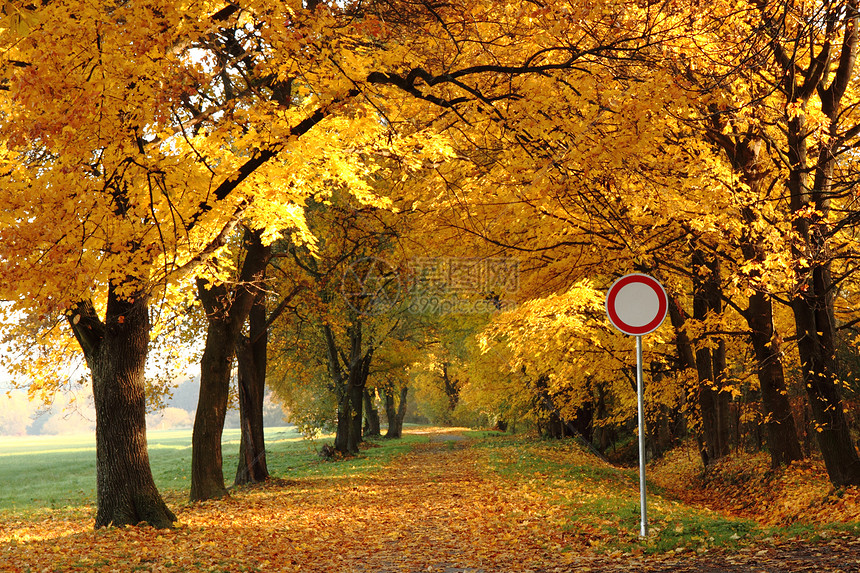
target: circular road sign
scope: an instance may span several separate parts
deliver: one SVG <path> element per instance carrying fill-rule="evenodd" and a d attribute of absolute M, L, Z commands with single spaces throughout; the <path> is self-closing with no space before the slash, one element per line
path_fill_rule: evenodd
<path fill-rule="evenodd" d="M 658 328 L 665 318 L 668 308 L 668 298 L 661 284 L 655 279 L 648 275 L 635 273 L 626 275 L 616 280 L 610 288 L 606 297 L 606 309 L 609 319 L 613 326 L 625 334 L 639 336 L 649 333 Z"/>

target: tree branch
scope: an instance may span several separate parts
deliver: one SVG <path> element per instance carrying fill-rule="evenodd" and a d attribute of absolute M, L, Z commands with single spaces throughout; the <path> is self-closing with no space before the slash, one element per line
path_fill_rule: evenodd
<path fill-rule="evenodd" d="M 91 300 L 87 299 L 76 304 L 65 314 L 67 320 L 85 356 L 88 366 L 92 367 L 91 361 L 105 334 L 105 325 L 98 316 Z"/>

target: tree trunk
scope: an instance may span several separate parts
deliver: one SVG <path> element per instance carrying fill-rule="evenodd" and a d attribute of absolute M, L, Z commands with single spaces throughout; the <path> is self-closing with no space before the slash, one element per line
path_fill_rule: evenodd
<path fill-rule="evenodd" d="M 772 302 L 767 294 L 758 292 L 751 296 L 745 316 L 752 331 L 751 340 L 757 363 L 757 373 L 759 378 L 768 447 L 770 451 L 772 466 L 787 465 L 794 461 L 804 459 L 788 397 L 782 361 L 782 349 L 774 331 Z"/>
<path fill-rule="evenodd" d="M 387 422 L 387 426 L 386 438 L 396 438 L 400 437 L 396 427 L 396 414 L 397 416 L 394 393 L 391 387 L 386 386 L 383 392 L 384 404 Z"/>
<path fill-rule="evenodd" d="M 767 443 L 770 451 L 772 467 L 788 464 L 804 458 L 797 435 L 796 427 L 788 397 L 782 360 L 782 350 L 774 328 L 772 300 L 767 292 L 757 291 L 749 298 L 748 307 L 744 316 L 751 330 L 751 340 L 756 357 Z M 765 261 L 767 254 L 761 238 L 753 235 L 750 230 L 742 241 L 741 248 L 746 260 L 760 264 Z M 741 156 L 754 158 L 743 161 L 744 165 L 757 163 L 758 146 L 747 145 L 739 147 Z M 758 217 L 752 208 L 746 206 L 742 212 L 749 229 L 753 229 Z M 762 271 L 755 267 L 750 272 L 750 279 L 754 286 L 760 278 Z"/>
<path fill-rule="evenodd" d="M 538 418 L 538 430 L 541 435 L 548 436 L 557 439 L 561 439 L 565 437 L 569 437 L 573 435 L 568 426 L 567 421 L 563 419 L 550 394 L 547 387 L 548 379 L 545 375 L 540 375 L 534 383 L 535 401 L 536 409 L 539 413 Z"/>
<path fill-rule="evenodd" d="M 726 372 L 725 343 L 721 338 L 717 338 L 713 348 L 702 343 L 695 351 L 695 361 L 699 382 L 698 399 L 702 421 L 705 450 L 702 454 L 703 459 L 707 465 L 725 456 L 730 452 L 729 409 L 729 395 L 723 390 Z M 694 318 L 701 321 L 705 320 L 710 313 L 718 314 L 722 312 L 720 273 L 718 261 L 707 260 L 703 252 L 697 248 L 692 255 L 693 287 L 693 310 Z"/>
<path fill-rule="evenodd" d="M 337 427 L 335 439 L 335 449 L 342 454 L 349 455 L 356 455 L 359 451 L 358 445 L 361 440 L 361 434 L 363 387 L 358 384 L 356 370 L 350 370 L 347 374 L 347 381 L 339 393 L 339 397 L 337 417 Z"/>
<path fill-rule="evenodd" d="M 399 406 L 395 407 L 395 398 L 393 389 L 387 387 L 384 393 L 386 412 L 388 423 L 386 438 L 397 439 L 402 438 L 402 428 L 406 413 L 408 387 L 401 388 Z"/>
<path fill-rule="evenodd" d="M 718 393 L 716 397 L 717 411 L 717 430 L 720 457 L 730 454 L 733 443 L 732 439 L 734 435 L 732 431 L 732 395 L 728 387 L 728 370 L 726 348 L 726 342 L 721 336 L 717 341 L 717 347 L 712 350 L 714 373 L 718 389 Z"/>
<path fill-rule="evenodd" d="M 334 381 L 341 389 L 339 391 L 338 424 L 335 442 L 335 449 L 343 454 L 358 454 L 358 445 L 361 439 L 364 390 L 373 353 L 373 348 L 363 353 L 362 323 L 357 320 L 347 330 L 350 345 L 345 384 L 338 382 L 344 379 L 333 336 L 329 327 L 324 327 L 328 347 L 330 371 L 335 372 Z"/>
<path fill-rule="evenodd" d="M 717 348 L 699 348 L 696 352 L 696 363 L 699 382 L 698 395 L 698 400 L 703 426 L 703 442 L 705 449 L 703 456 L 706 465 L 714 462 L 729 454 L 731 450 L 730 435 L 730 407 L 729 394 L 723 390 L 726 369 L 725 344 L 721 339 L 717 344 Z"/>
<path fill-rule="evenodd" d="M 96 420 L 97 513 L 95 527 L 135 525 L 143 522 L 158 528 L 171 528 L 177 519 L 165 504 L 154 483 L 149 462 L 146 436 L 144 371 L 148 352 L 150 329 L 147 296 L 140 294 L 128 299 L 119 298 L 113 283 L 109 288 L 105 322 L 100 321 L 90 301 L 80 303 L 68 314 L 68 320 L 85 354 L 87 363 L 92 372 Z"/>
<path fill-rule="evenodd" d="M 337 423 L 334 447 L 336 451 L 345 454 L 349 453 L 349 432 L 351 417 L 351 404 L 348 389 L 348 372 L 346 375 L 341 365 L 341 361 L 336 342 L 330 325 L 322 324 L 322 331 L 325 338 L 328 361 L 328 368 L 338 401 L 337 412 Z"/>
<path fill-rule="evenodd" d="M 363 402 L 364 396 L 364 385 L 358 380 L 350 382 L 349 393 L 351 405 L 351 413 L 348 448 L 350 453 L 355 454 L 359 453 L 359 444 L 362 440 Z"/>
<path fill-rule="evenodd" d="M 815 160 L 808 158 L 809 125 L 802 111 L 787 120 L 787 157 L 790 168 L 788 184 L 794 231 L 799 239 L 793 246 L 799 280 L 792 302 L 802 371 L 820 447 L 831 482 L 836 486 L 860 485 L 860 459 L 851 437 L 839 390 L 835 315 L 833 305 L 834 284 L 832 280 L 829 246 L 827 241 L 830 231 L 828 223 L 834 170 L 836 159 L 829 145 L 822 145 Z M 854 73 L 858 44 L 858 16 L 856 10 L 846 13 L 846 32 L 842 54 L 834 78 L 825 90 L 823 84 L 819 87 L 823 113 L 830 119 L 830 142 L 840 138 L 840 101 Z M 809 172 L 816 175 L 810 187 Z"/>
<path fill-rule="evenodd" d="M 337 425 L 334 448 L 342 454 L 347 454 L 351 453 L 350 446 L 350 431 L 352 415 L 350 396 L 346 388 L 343 388 L 338 401 L 337 420 Z"/>
<path fill-rule="evenodd" d="M 200 390 L 192 436 L 192 463 L 190 500 L 195 501 L 220 498 L 228 495 L 223 475 L 221 441 L 228 400 L 235 341 L 231 332 L 230 321 L 226 311 L 228 292 L 224 285 L 208 286 L 202 281 L 198 281 L 198 295 L 206 308 L 208 322 L 206 342 L 201 362 Z"/>
<path fill-rule="evenodd" d="M 270 249 L 262 245 L 259 232 L 246 231 L 244 239 L 245 256 L 239 276 L 238 286 L 232 292 L 224 285 L 210 285 L 198 279 L 198 295 L 206 312 L 208 324 L 207 337 L 201 364 L 200 392 L 192 439 L 191 501 L 197 501 L 223 497 L 227 495 L 223 474 L 221 441 L 228 400 L 233 358 L 241 331 L 260 289 L 260 281 L 269 258 Z"/>
<path fill-rule="evenodd" d="M 362 400 L 363 389 L 355 385 L 351 380 L 344 389 L 338 403 L 337 422 L 337 427 L 335 439 L 335 449 L 343 455 L 355 455 L 359 453 L 359 444 L 361 440 Z"/>
<path fill-rule="evenodd" d="M 679 405 L 672 406 L 658 405 L 652 411 L 651 417 L 653 421 L 649 425 L 651 440 L 653 444 L 655 458 L 659 457 L 677 445 L 683 439 L 684 425 L 679 421 L 683 419 L 683 407 Z M 579 432 L 593 445 L 601 452 L 606 448 L 600 440 L 604 438 L 595 426 L 594 420 L 599 419 L 605 409 L 603 393 L 599 384 L 592 385 L 592 395 L 595 399 L 588 403 L 591 423 L 587 430 L 577 428 Z M 660 360 L 656 360 L 651 363 L 650 370 L 651 383 L 657 386 L 664 384 L 663 380 L 669 370 L 664 362 Z"/>
<path fill-rule="evenodd" d="M 458 381 L 449 376 L 448 363 L 446 362 L 442 364 L 442 372 L 443 388 L 449 402 L 448 407 L 449 413 L 453 413 L 459 401 L 460 385 Z"/>
<path fill-rule="evenodd" d="M 799 338 L 798 347 L 801 359 L 802 369 L 819 444 L 831 482 L 836 486 L 860 485 L 860 459 L 851 437 L 838 386 L 835 341 L 835 331 L 832 304 L 827 301 L 829 290 L 829 272 L 823 265 L 813 271 L 810 288 L 792 303 Z"/>
<path fill-rule="evenodd" d="M 755 264 L 749 272 L 750 285 L 758 290 L 751 296 L 744 316 L 751 330 L 751 339 L 757 362 L 757 373 L 761 390 L 761 402 L 772 466 L 786 465 L 803 458 L 788 397 L 782 360 L 782 351 L 774 331 L 772 302 L 769 294 L 758 284 L 762 276 L 762 271 L 759 267 L 767 258 L 768 248 L 763 238 L 755 230 L 761 218 L 753 206 L 743 206 L 742 215 L 747 226 L 740 245 L 745 260 Z M 731 139 L 715 135 L 715 140 L 726 152 L 735 170 L 742 174 L 743 181 L 755 192 L 754 196 L 766 196 L 767 192 L 761 176 L 762 161 L 760 157 L 763 146 L 761 140 L 753 136 Z M 721 132 L 722 126 L 715 122 L 715 128 Z"/>
<path fill-rule="evenodd" d="M 365 419 L 364 437 L 381 436 L 380 419 L 378 410 L 375 406 L 373 398 L 370 392 L 366 387 L 363 394 L 364 401 Z"/>
<path fill-rule="evenodd" d="M 267 359 L 267 337 L 265 295 L 259 291 L 249 315 L 249 337 L 241 337 L 237 350 L 241 437 L 238 466 L 235 481 L 236 485 L 261 482 L 269 478 L 266 457 L 264 431 L 263 408 Z"/>

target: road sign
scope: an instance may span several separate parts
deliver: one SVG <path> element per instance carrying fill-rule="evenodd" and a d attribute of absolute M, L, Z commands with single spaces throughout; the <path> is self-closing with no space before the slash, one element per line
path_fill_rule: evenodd
<path fill-rule="evenodd" d="M 638 421 L 640 476 L 640 505 L 641 509 L 640 536 L 646 537 L 648 533 L 645 468 L 644 419 L 644 387 L 642 361 L 642 336 L 658 328 L 665 318 L 668 308 L 668 298 L 661 284 L 654 278 L 644 274 L 635 273 L 623 276 L 614 282 L 606 295 L 606 311 L 610 321 L 621 332 L 636 337 Z"/>
<path fill-rule="evenodd" d="M 635 273 L 626 275 L 615 281 L 608 291 L 606 298 L 606 309 L 610 322 L 620 331 L 629 335 L 640 336 L 651 332 L 660 326 L 666 315 L 668 308 L 668 298 L 661 284 L 655 279 L 648 275 Z"/>

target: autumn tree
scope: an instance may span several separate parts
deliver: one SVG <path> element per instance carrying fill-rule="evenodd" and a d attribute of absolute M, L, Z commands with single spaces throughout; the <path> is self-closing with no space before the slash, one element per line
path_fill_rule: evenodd
<path fill-rule="evenodd" d="M 776 279 L 786 273 L 765 267 L 780 253 L 787 253 L 786 245 L 768 238 L 775 231 L 767 221 L 773 219 L 766 211 L 746 203 L 740 214 L 747 226 L 738 239 L 745 262 L 739 273 L 752 291 L 741 314 L 745 318 L 750 330 L 750 339 L 757 361 L 757 374 L 761 391 L 768 445 L 774 466 L 788 464 L 803 457 L 800 446 L 795 422 L 788 399 L 788 385 L 786 381 L 783 352 L 774 316 L 773 299 L 779 296 L 782 287 Z M 769 180 L 759 173 L 761 159 L 759 155 L 760 145 L 750 133 L 743 134 L 736 131 L 730 135 L 713 129 L 706 132 L 724 150 L 745 186 L 750 186 L 752 201 L 759 201 L 767 195 L 765 183 Z M 718 118 L 715 123 L 718 127 L 722 121 Z"/>
<path fill-rule="evenodd" d="M 201 366 L 201 387 L 192 448 L 192 500 L 201 500 L 226 495 L 221 462 L 221 438 L 233 361 L 245 323 L 255 302 L 260 300 L 261 290 L 248 287 L 261 278 L 268 260 L 268 247 L 263 244 L 263 229 L 255 229 L 256 235 L 245 239 L 251 246 L 246 249 L 238 289 L 198 278 L 198 295 L 207 313 L 209 329 Z M 303 106 L 305 94 L 330 88 L 328 74 L 337 73 L 337 62 L 329 69 L 316 67 L 318 86 L 306 75 L 298 82 L 295 72 L 272 75 L 265 62 L 285 34 L 303 31 L 309 46 L 321 40 L 327 33 L 310 9 L 305 13 L 306 19 L 292 15 L 284 27 L 271 37 L 261 30 L 262 23 L 274 15 L 269 6 L 259 11 L 251 9 L 242 12 L 240 18 L 228 21 L 201 40 L 196 48 L 210 53 L 218 84 L 199 87 L 199 98 L 255 113 L 257 109 L 270 107 L 275 113 L 288 114 Z M 250 346 L 242 346 L 240 407 L 246 427 L 250 421 L 252 400 L 261 408 L 261 387 L 264 373 L 262 332 L 255 336 L 258 347 L 254 353 Z M 353 167 L 340 151 L 329 152 L 326 161 L 314 166 L 322 169 L 317 177 L 353 177 L 348 171 Z M 262 419 L 258 410 L 256 435 L 252 442 L 243 442 L 242 451 L 251 460 L 262 457 L 262 451 L 252 456 L 248 448 L 256 441 L 255 451 L 262 446 L 259 424 Z M 184 100 L 186 111 L 192 117 L 199 115 L 200 100 Z M 291 66 L 299 66 L 306 55 L 293 52 L 285 54 Z M 290 165 L 283 165 L 290 177 L 308 177 L 308 171 L 300 175 Z M 244 435 L 247 440 L 252 440 L 249 425 Z M 286 205 L 300 214 L 300 205 Z M 266 217 L 265 206 L 259 204 L 261 216 Z M 275 220 L 265 222 L 273 229 Z M 257 25 L 249 27 L 248 21 L 256 21 Z"/>
<path fill-rule="evenodd" d="M 790 299 L 788 273 L 788 226 L 775 209 L 781 196 L 778 181 L 782 174 L 765 166 L 761 121 L 770 106 L 777 105 L 774 91 L 767 81 L 763 81 L 754 63 L 762 57 L 762 43 L 748 26 L 749 12 L 758 10 L 751 5 L 739 11 L 732 5 L 717 4 L 710 14 L 691 14 L 689 33 L 670 40 L 652 56 L 654 64 L 672 70 L 678 83 L 694 94 L 685 123 L 693 131 L 685 137 L 700 137 L 714 146 L 715 151 L 725 154 L 730 170 L 721 175 L 733 198 L 724 212 L 714 214 L 704 228 L 701 221 L 683 223 L 695 238 L 697 256 L 723 268 L 720 298 L 744 318 L 757 360 L 756 370 L 762 397 L 761 408 L 773 465 L 787 464 L 802 457 L 795 424 L 789 402 L 784 367 L 785 358 L 774 316 L 773 301 Z M 678 332 L 679 358 L 682 364 L 692 364 L 694 354 L 684 333 Z M 671 317 L 679 329 L 685 322 L 681 314 Z M 707 228 L 718 232 L 703 233 Z"/>
<path fill-rule="evenodd" d="M 312 298 L 305 299 L 313 318 L 312 327 L 323 351 L 330 383 L 338 403 L 335 448 L 342 453 L 356 453 L 362 437 L 362 416 L 368 380 L 375 354 L 397 327 L 399 318 L 395 312 L 402 301 L 402 270 L 396 264 L 394 244 L 397 235 L 396 216 L 374 207 L 358 205 L 341 192 L 336 192 L 328 203 L 309 204 L 308 215 L 311 228 L 319 230 L 320 240 L 315 251 L 291 247 L 293 271 L 301 274 L 314 284 Z"/>
<path fill-rule="evenodd" d="M 225 496 L 227 493 L 222 472 L 221 439 L 232 374 L 233 360 L 246 322 L 256 301 L 263 295 L 263 276 L 270 254 L 270 247 L 262 245 L 261 233 L 246 231 L 242 240 L 244 257 L 235 288 L 229 288 L 225 283 L 211 284 L 204 277 L 197 278 L 198 296 L 206 315 L 207 323 L 206 341 L 201 360 L 200 391 L 192 441 L 191 499 L 195 501 Z M 249 408 L 251 399 L 247 382 L 249 377 L 255 378 L 257 373 L 243 370 L 243 384 L 240 388 L 245 395 L 242 406 Z M 262 401 L 260 397 L 259 404 L 262 414 Z"/>
<path fill-rule="evenodd" d="M 417 298 L 410 307 L 415 312 L 407 318 L 421 334 L 416 353 L 409 371 L 417 411 L 436 424 L 472 425 L 483 414 L 493 417 L 494 412 L 478 411 L 462 396 L 478 375 L 474 366 L 479 361 L 480 351 L 477 344 L 477 336 L 499 309 L 492 303 L 486 304 L 484 286 L 488 286 L 488 269 L 497 266 L 515 267 L 516 260 L 486 259 L 479 257 L 466 257 L 440 256 L 431 267 L 431 275 L 436 282 L 435 287 L 428 290 L 419 286 L 414 294 Z M 509 305 L 511 292 L 503 292 L 506 301 Z M 504 277 L 510 279 L 505 273 L 499 273 Z M 447 267 L 447 272 L 438 272 Z"/>
<path fill-rule="evenodd" d="M 572 423 L 589 409 L 591 428 L 620 425 L 628 418 L 630 406 L 635 403 L 635 393 L 631 392 L 628 356 L 609 325 L 597 319 L 603 311 L 603 296 L 588 281 L 572 286 L 567 293 L 526 301 L 514 310 L 497 316 L 480 335 L 484 352 L 506 359 L 507 377 L 496 376 L 495 384 L 507 389 L 507 400 L 520 401 L 520 421 L 531 420 L 547 433 L 556 437 L 573 435 L 576 431 Z"/>
<path fill-rule="evenodd" d="M 385 437 L 392 439 L 401 438 L 404 420 L 407 412 L 408 398 L 410 394 L 411 374 L 424 360 L 432 334 L 416 316 L 400 308 L 391 308 L 397 315 L 397 323 L 376 351 L 370 369 L 365 392 L 365 397 L 380 396 L 387 425 Z M 407 280 L 408 272 L 402 278 Z"/>
<path fill-rule="evenodd" d="M 352 178 L 355 150 L 384 128 L 373 115 L 347 105 L 358 91 L 333 58 L 318 58 L 319 51 L 335 44 L 351 59 L 362 53 L 350 40 L 353 29 L 334 26 L 337 8 L 308 10 L 278 2 L 210 9 L 153 1 L 135 5 L 58 3 L 21 8 L 7 3 L 7 25 L 3 29 L 3 178 L 2 273 L 8 310 L 55 328 L 57 315 L 65 317 L 92 373 L 97 415 L 98 527 L 146 522 L 159 527 L 170 526 L 176 518 L 164 504 L 153 483 L 146 452 L 144 371 L 152 326 L 151 303 L 174 305 L 205 263 L 217 255 L 241 219 L 253 230 L 264 229 L 264 244 L 297 221 L 295 206 L 307 191 L 304 182 L 322 175 L 329 179 Z M 350 184 L 360 194 L 361 179 Z"/>
<path fill-rule="evenodd" d="M 685 76 L 710 104 L 701 117 L 708 136 L 728 157 L 737 173 L 734 184 L 741 206 L 740 221 L 746 227 L 739 240 L 746 261 L 741 271 L 752 291 L 745 314 L 751 328 L 762 381 L 762 390 L 773 434 L 791 435 L 793 425 L 787 412 L 780 348 L 782 340 L 774 326 L 773 302 L 791 306 L 803 378 L 818 440 L 832 482 L 836 485 L 857 484 L 860 464 L 844 415 L 837 376 L 838 354 L 835 342 L 839 321 L 835 308 L 843 281 L 849 280 L 855 270 L 843 255 L 853 249 L 853 240 L 842 231 L 853 222 L 851 187 L 856 166 L 851 149 L 857 139 L 854 86 L 857 44 L 857 11 L 851 2 L 798 4 L 760 2 L 747 5 L 726 19 L 699 18 L 713 40 L 679 48 L 681 67 L 686 67 Z M 776 460 L 788 462 L 800 456 L 797 444 L 770 443 Z M 711 72 L 689 72 L 689 62 L 698 58 L 708 60 Z"/>
<path fill-rule="evenodd" d="M 377 391 L 386 399 L 390 434 L 396 436 L 405 414 L 405 393 L 399 369 L 407 369 L 423 329 L 409 310 L 411 285 L 410 254 L 427 243 L 425 222 L 414 204 L 431 168 L 447 157 L 446 138 L 424 137 L 409 120 L 410 107 L 385 111 L 388 121 L 407 124 L 400 129 L 405 138 L 418 137 L 422 153 L 403 154 L 390 150 L 376 156 L 380 169 L 368 182 L 377 193 L 376 199 L 355 197 L 348 187 L 333 187 L 306 204 L 305 215 L 316 242 L 304 245 L 286 241 L 276 261 L 280 283 L 305 285 L 289 315 L 284 317 L 282 340 L 301 340 L 301 345 L 272 351 L 279 377 L 282 395 L 294 398 L 328 392 L 329 397 L 304 407 L 292 399 L 294 419 L 300 411 L 317 412 L 310 418 L 324 424 L 325 416 L 320 416 L 318 406 L 333 398 L 337 401 L 335 448 L 342 453 L 355 453 L 362 438 L 363 412 L 372 412 Z M 396 408 L 394 392 L 400 392 L 399 413 Z M 378 434 L 378 420 L 367 425 Z M 407 354 L 399 357 L 395 347 Z M 387 105 L 400 102 L 394 97 Z"/>
<path fill-rule="evenodd" d="M 536 268 L 533 297 L 564 290 L 581 277 L 617 276 L 620 269 L 656 272 L 678 286 L 680 292 L 694 291 L 692 319 L 701 325 L 730 301 L 732 293 L 714 292 L 730 282 L 736 267 L 709 283 L 700 282 L 700 269 L 740 258 L 739 240 L 731 235 L 743 227 L 731 183 L 736 176 L 724 158 L 683 121 L 698 105 L 698 96 L 677 80 L 674 70 L 657 64 L 686 42 L 696 45 L 699 29 L 688 26 L 685 4 L 656 3 L 643 7 L 558 7 L 528 5 L 502 14 L 488 7 L 478 25 L 467 24 L 456 5 L 437 10 L 431 14 L 448 25 L 448 34 L 440 32 L 436 42 L 449 47 L 450 63 L 469 52 L 484 65 L 447 64 L 444 54 L 402 75 L 371 75 L 372 82 L 391 84 L 459 115 L 460 152 L 477 166 L 466 178 L 458 177 L 453 166 L 444 171 L 446 196 L 437 202 L 447 224 L 480 236 L 512 252 L 528 253 Z M 704 333 L 691 349 L 689 364 L 694 365 L 699 377 L 697 395 L 705 422 L 704 428 L 711 460 L 728 452 L 727 415 L 731 388 L 725 385 L 725 341 Z M 771 400 L 765 405 L 770 421 L 783 422 L 786 401 Z M 691 249 L 696 265 L 677 257 L 692 239 L 712 250 L 703 262 L 704 250 Z M 495 30 L 504 30 L 505 42 L 491 46 L 480 42 Z M 784 396 L 767 384 L 767 398 Z M 789 444 L 798 444 L 792 432 L 782 432 Z M 491 224 L 502 218 L 509 224 L 499 229 Z M 545 17 L 556 25 L 538 28 Z M 732 215 L 737 217 L 726 225 L 719 223 Z M 469 129 L 479 125 L 479 136 Z M 541 225 L 529 224 L 539 216 Z"/>
<path fill-rule="evenodd" d="M 856 64 L 860 33 L 860 16 L 855 2 L 840 3 L 804 6 L 761 6 L 761 19 L 772 50 L 772 60 L 782 72 L 775 84 L 785 98 L 784 118 L 786 129 L 784 144 L 785 155 L 778 158 L 787 170 L 788 210 L 793 221 L 795 266 L 798 282 L 791 304 L 794 314 L 802 369 L 822 453 L 832 482 L 836 485 L 860 485 L 860 461 L 845 417 L 839 389 L 834 299 L 841 280 L 854 270 L 851 264 L 834 278 L 833 260 L 852 247 L 840 231 L 854 222 L 850 186 L 852 168 L 841 157 L 856 141 L 859 119 L 852 113 L 856 104 Z M 799 16 L 795 25 L 778 24 L 789 14 Z"/>
<path fill-rule="evenodd" d="M 269 384 L 284 406 L 288 419 L 305 437 L 312 438 L 323 432 L 333 432 L 336 428 L 337 401 L 327 372 L 325 348 L 321 344 L 321 340 L 301 324 L 307 317 L 303 316 L 300 303 L 292 312 L 286 313 L 282 319 L 274 324 L 271 334 L 267 378 Z M 295 360 L 295 354 L 301 355 L 303 360 Z"/>
<path fill-rule="evenodd" d="M 730 200 L 709 170 L 720 162 L 704 145 L 690 146 L 689 141 L 673 140 L 665 125 L 652 119 L 682 103 L 686 95 L 674 84 L 671 75 L 649 65 L 647 55 L 652 46 L 681 32 L 671 4 L 655 3 L 646 7 L 526 6 L 503 12 L 485 6 L 479 24 L 466 23 L 461 6 L 448 6 L 433 13 L 459 33 L 440 34 L 437 42 L 449 49 L 423 67 L 395 76 L 371 75 L 371 81 L 395 85 L 462 118 L 453 137 L 462 158 L 473 166 L 463 177 L 459 165 L 446 165 L 442 170 L 445 183 L 434 204 L 444 224 L 491 241 L 506 253 L 520 253 L 529 258 L 525 297 L 565 291 L 574 282 L 586 276 L 611 276 L 621 269 L 678 268 L 677 246 L 685 243 L 689 230 L 667 214 L 683 212 L 691 219 L 724 209 Z M 677 195 L 665 196 L 665 187 L 689 190 L 699 201 Z M 480 40 L 496 33 L 506 41 L 490 46 Z M 460 54 L 472 54 L 471 65 L 458 65 Z M 672 166 L 691 164 L 697 167 L 682 174 Z M 658 255 L 672 252 L 667 268 Z"/>
<path fill-rule="evenodd" d="M 240 485 L 265 481 L 269 476 L 267 464 L 264 430 L 264 414 L 268 365 L 269 331 L 272 324 L 285 310 L 302 288 L 297 287 L 281 297 L 272 309 L 268 312 L 268 281 L 264 281 L 263 288 L 257 292 L 248 317 L 247 335 L 240 336 L 236 351 L 237 365 L 237 381 L 241 429 L 239 459 L 234 484 Z"/>

